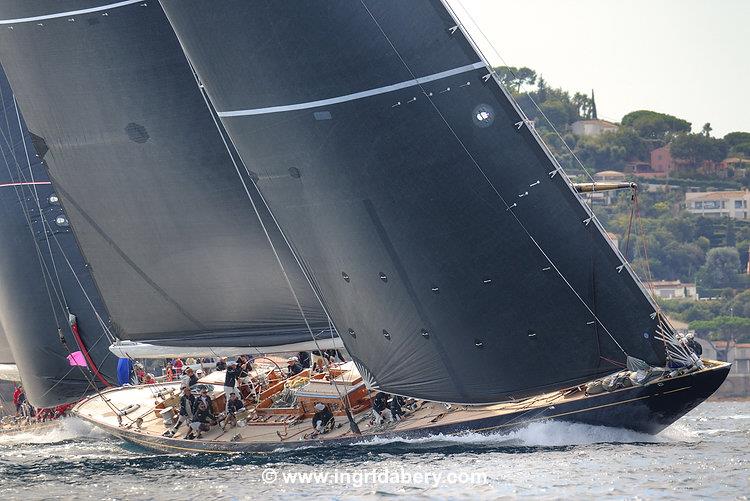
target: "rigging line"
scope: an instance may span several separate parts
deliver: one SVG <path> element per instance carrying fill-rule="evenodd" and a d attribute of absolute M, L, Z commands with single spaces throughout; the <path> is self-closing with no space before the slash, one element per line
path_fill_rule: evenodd
<path fill-rule="evenodd" d="M 59 250 L 75 279 L 83 294 L 105 333 L 110 341 L 114 342 L 117 338 L 114 336 L 94 305 L 84 286 L 83 285 L 65 252 L 56 234 L 53 233 L 52 236 Z"/>
<path fill-rule="evenodd" d="M 29 208 L 24 199 L 23 188 L 18 186 L 13 187 L 20 205 L 28 230 L 39 260 L 40 266 L 51 308 L 55 321 L 56 326 L 60 331 L 60 323 L 50 289 L 50 284 L 48 281 L 52 282 L 52 289 L 55 293 L 55 295 L 62 308 L 62 302 L 55 287 L 38 243 L 34 233 L 33 224 L 29 215 Z M 22 179 L 26 179 L 24 175 L 21 171 L 20 166 L 14 153 L 10 141 L 2 134 L 5 141 L 9 147 L 16 165 L 18 172 Z M 10 179 L 14 179 L 14 177 L 4 149 L 0 148 Z M 7 110 L 3 108 L 4 114 L 7 122 Z"/>
<path fill-rule="evenodd" d="M 116 339 L 111 333 L 103 320 L 91 301 L 86 291 L 69 261 L 65 252 L 59 242 L 55 233 L 47 221 L 47 226 L 49 229 L 49 233 L 47 233 L 47 229 L 44 227 L 46 219 L 42 213 L 39 200 L 38 193 L 36 193 L 36 189 L 34 189 L 36 196 L 37 205 L 39 208 L 40 220 L 49 246 L 49 234 L 51 234 L 57 243 L 61 253 L 68 264 L 77 282 L 93 310 L 103 328 L 108 331 L 108 337 L 113 340 Z M 25 185 L 34 186 L 38 184 L 51 184 L 51 182 L 40 182 L 34 181 L 32 169 L 30 162 L 30 158 L 27 150 L 26 154 L 29 165 L 29 169 L 32 176 L 32 181 L 28 181 L 21 169 L 17 157 L 15 156 L 14 149 L 9 140 L 8 140 L 3 133 L 3 138 L 13 154 L 14 159 L 20 179 L 23 180 Z M 23 136 L 23 130 L 19 122 L 19 127 L 25 150 L 26 148 L 25 138 Z M 58 301 L 66 303 L 63 309 L 67 310 L 67 302 L 63 294 L 63 302 L 58 296 Z M 21 199 L 21 202 L 28 214 L 28 207 Z M 63 289 L 58 275 L 58 283 L 60 286 L 61 295 L 63 290 Z M 53 262 L 54 267 L 54 258 L 50 247 L 50 256 Z M 58 271 L 56 265 L 54 269 L 57 276 Z M 40 250 L 39 249 L 40 259 L 42 259 Z M 44 264 L 46 269 L 46 261 L 43 260 Z M 7 113 L 5 113 L 6 121 L 7 121 Z M 56 288 L 54 293 L 58 295 Z M 16 112 L 18 113 L 17 105 L 16 107 Z M 13 177 L 9 169 L 9 174 Z M 50 273 L 48 269 L 46 273 Z M 4 112 L 5 112 L 5 108 L 3 108 Z M 20 114 L 19 116 L 19 120 L 20 122 Z M 7 164 L 7 158 L 6 160 L 6 166 Z M 32 238 L 33 236 L 33 230 L 32 232 Z M 59 327 L 59 321 L 58 323 L 58 329 Z"/>
<path fill-rule="evenodd" d="M 490 68 L 490 73 L 499 86 L 504 88 L 497 75 L 492 69 L 488 59 L 468 31 L 453 8 L 449 5 L 448 0 L 441 1 L 459 27 L 466 38 L 477 52 L 487 63 Z M 655 301 L 647 294 L 645 288 L 627 260 L 617 247 L 607 239 L 609 246 L 618 257 L 653 308 L 656 309 Z M 557 136 L 575 159 L 589 179 L 594 182 L 593 178 L 581 161 L 562 137 L 549 119 L 529 93 L 524 92 L 551 127 Z M 507 63 L 487 37 L 466 8 L 461 4 L 461 0 L 456 0 L 498 58 L 509 68 Z M 586 211 L 593 219 L 594 223 L 602 233 L 606 233 L 603 225 L 595 212 L 578 198 Z M 554 159 L 547 145 L 535 129 L 530 130 L 540 144 L 545 146 L 547 155 Z M 507 97 L 515 106 L 524 119 L 529 119 L 518 104 L 506 90 Z M 570 185 L 571 183 L 569 177 L 560 166 L 556 165 L 557 169 Z M 515 72 L 510 72 L 515 76 Z"/>
<path fill-rule="evenodd" d="M 507 210 L 529 238 L 570 289 L 592 316 L 602 327 L 621 351 L 627 356 L 628 354 L 622 346 L 579 294 L 543 249 L 514 212 L 484 171 L 429 95 L 429 93 L 420 84 L 420 88 L 433 108 L 437 113 L 482 176 L 505 206 Z M 359 0 L 404 66 L 413 76 L 414 74 L 395 46 L 364 2 L 364 0 Z"/>
<path fill-rule="evenodd" d="M 516 79 L 517 76 L 497 49 L 492 43 L 468 10 L 460 0 L 444 0 L 444 3 L 451 12 L 455 20 L 461 27 L 464 32 L 469 36 L 464 24 L 460 20 L 454 9 L 447 5 L 449 1 L 454 1 L 458 4 L 490 48 L 505 66 L 505 67 Z M 589 171 L 575 154 L 557 130 L 554 125 L 535 101 L 527 90 L 523 93 L 530 99 L 537 111 L 539 111 L 547 123 L 551 126 L 554 133 L 558 137 L 580 166 L 589 179 L 593 182 L 593 178 Z M 475 49 L 479 51 L 487 62 L 488 61 L 475 42 Z M 497 73 L 490 67 L 492 74 Z"/>
<path fill-rule="evenodd" d="M 48 250 L 50 254 L 50 258 L 57 283 L 60 289 L 60 293 L 66 309 L 69 313 L 69 309 L 65 293 L 59 275 L 51 245 L 49 239 L 49 235 L 45 228 L 45 223 L 51 233 L 52 229 L 47 223 L 42 211 L 36 184 L 31 184 L 34 193 L 37 207 L 45 237 Z M 20 113 L 15 95 L 13 95 L 13 101 L 24 150 L 25 155 L 29 171 L 31 182 L 35 182 L 33 170 L 25 138 L 23 135 L 23 129 L 20 116 Z"/>
<path fill-rule="evenodd" d="M 310 335 L 318 350 L 322 354 L 317 338 L 313 332 L 306 315 L 280 257 L 267 229 L 266 225 L 261 216 L 258 208 L 243 177 L 211 104 L 205 90 L 189 57 L 185 53 L 185 56 L 201 95 L 222 141 L 253 209 L 266 238 L 270 246 L 284 278 Z M 262 195 L 260 195 L 261 199 L 283 237 L 285 242 L 316 297 L 321 307 L 329 318 L 328 312 L 317 292 L 313 286 L 312 282 L 286 237 Z M 331 382 L 339 398 L 344 404 L 352 431 L 359 434 L 359 430 L 351 415 L 348 394 L 343 398 L 334 377 L 332 376 L 327 359 L 323 355 L 323 360 Z M 257 193 L 261 193 L 249 172 L 238 151 L 236 152 L 243 164 L 244 169 Z"/>

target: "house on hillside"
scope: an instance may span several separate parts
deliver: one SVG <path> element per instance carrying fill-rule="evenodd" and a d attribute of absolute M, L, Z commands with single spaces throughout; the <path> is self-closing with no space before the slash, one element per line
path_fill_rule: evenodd
<path fill-rule="evenodd" d="M 655 149 L 650 152 L 650 162 L 651 170 L 655 173 L 660 173 L 660 176 L 669 175 L 673 172 L 682 170 L 691 166 L 689 161 L 673 157 L 671 153 L 671 145 L 667 145 Z M 712 176 L 726 178 L 728 165 L 724 162 L 718 163 L 711 161 L 705 161 L 696 167 L 701 174 Z M 651 177 L 660 177 L 653 175 Z"/>
<path fill-rule="evenodd" d="M 616 124 L 605 120 L 595 119 L 589 119 L 587 120 L 580 120 L 573 123 L 571 127 L 573 134 L 580 136 L 597 136 L 605 132 L 615 132 L 620 127 Z"/>
<path fill-rule="evenodd" d="M 661 281 L 644 282 L 646 289 L 653 292 L 654 295 L 660 298 L 669 299 L 688 299 L 697 300 L 698 298 L 695 283 L 683 283 L 678 280 L 669 281 L 665 280 L 659 280 Z"/>
<path fill-rule="evenodd" d="M 750 201 L 750 194 L 747 190 L 738 191 L 689 192 L 685 194 L 685 200 L 686 210 L 691 213 L 711 217 L 727 217 L 746 220 L 748 219 L 748 204 Z"/>

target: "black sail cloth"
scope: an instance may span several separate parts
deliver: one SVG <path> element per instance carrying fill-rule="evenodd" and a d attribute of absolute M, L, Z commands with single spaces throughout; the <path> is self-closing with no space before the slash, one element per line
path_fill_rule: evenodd
<path fill-rule="evenodd" d="M 655 339 L 655 308 L 544 150 L 441 3 L 437 0 L 383 1 L 274 2 L 163 0 L 161 4 L 245 165 L 258 176 L 258 188 L 313 274 L 314 280 L 350 353 L 369 382 L 386 391 L 434 400 L 472 403 L 491 402 L 569 386 L 611 372 L 625 363 L 625 352 L 657 366 L 665 363 L 665 345 Z"/>
<path fill-rule="evenodd" d="M 310 340 L 310 335 L 242 184 L 251 184 L 247 178 L 240 180 L 186 60 L 158 2 L 39 1 L 31 3 L 19 0 L 0 3 L 0 58 L 17 93 L 18 101 L 31 129 L 45 140 L 49 150 L 44 158 L 112 319 L 112 329 L 120 338 L 176 346 L 270 346 Z M 280 257 L 315 333 L 328 327 L 328 322 L 292 255 L 282 247 Z"/>
<path fill-rule="evenodd" d="M 5 333 L 30 402 L 35 406 L 47 407 L 76 400 L 100 387 L 116 381 L 116 359 L 108 350 L 109 343 L 95 311 L 106 314 L 69 225 L 66 215 L 58 201 L 37 152 L 44 153 L 43 146 L 29 133 L 15 107 L 12 91 L 0 67 L 0 331 Z M 70 353 L 82 350 L 90 356 L 89 368 L 71 365 L 67 357 Z M 74 314 L 82 346 L 78 342 L 70 326 L 68 313 Z M 13 363 L 5 359 L 11 354 L 0 347 L 0 363 Z M 60 333 L 64 337 L 65 345 L 60 341 Z"/>

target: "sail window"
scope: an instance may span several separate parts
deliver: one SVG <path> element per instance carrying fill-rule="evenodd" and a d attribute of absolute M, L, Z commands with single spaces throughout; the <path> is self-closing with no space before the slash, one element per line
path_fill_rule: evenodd
<path fill-rule="evenodd" d="M 57 204 L 59 203 L 59 199 L 57 195 L 53 193 L 48 198 L 49 203 L 53 204 Z"/>
<path fill-rule="evenodd" d="M 391 339 L 391 336 L 389 332 L 385 329 L 383 329 L 382 332 L 384 337 L 389 340 Z"/>
<path fill-rule="evenodd" d="M 345 282 L 349 283 L 350 281 L 350 277 L 347 273 L 342 271 L 341 273 L 342 277 L 343 278 Z"/>
<path fill-rule="evenodd" d="M 379 275 L 380 280 L 384 282 L 387 282 L 387 276 L 383 273 L 381 272 Z"/>
<path fill-rule="evenodd" d="M 356 338 L 356 332 L 351 328 L 350 329 L 349 327 L 348 332 L 353 338 Z"/>
<path fill-rule="evenodd" d="M 290 167 L 288 170 L 289 173 L 292 178 L 298 179 L 301 177 L 301 173 L 299 169 L 295 167 Z"/>
<path fill-rule="evenodd" d="M 56 217 L 55 222 L 58 226 L 62 227 L 66 227 L 69 226 L 69 222 L 67 218 L 64 215 L 60 215 Z"/>
<path fill-rule="evenodd" d="M 313 112 L 314 119 L 320 121 L 327 120 L 331 120 L 332 116 L 330 111 L 321 111 L 317 112 Z"/>
<path fill-rule="evenodd" d="M 429 336 L 429 331 L 423 328 L 422 330 L 421 328 L 421 335 L 426 338 L 430 337 Z"/>
<path fill-rule="evenodd" d="M 486 104 L 480 104 L 474 109 L 473 114 L 473 120 L 475 124 L 480 127 L 489 127 L 494 122 L 495 118 L 495 114 L 494 109 L 490 106 Z"/>

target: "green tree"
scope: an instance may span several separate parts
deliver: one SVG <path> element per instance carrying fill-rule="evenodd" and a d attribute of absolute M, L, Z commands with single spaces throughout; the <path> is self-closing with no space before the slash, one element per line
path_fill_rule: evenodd
<path fill-rule="evenodd" d="M 750 141 L 742 143 L 740 143 L 732 147 L 731 148 L 731 154 L 739 157 L 746 158 L 750 158 Z"/>
<path fill-rule="evenodd" d="M 732 342 L 745 342 L 750 340 L 750 318 L 733 316 L 719 316 L 710 320 L 700 320 L 689 323 L 689 328 L 696 331 L 700 335 L 707 335 L 714 340 L 720 340 Z"/>
<path fill-rule="evenodd" d="M 495 68 L 494 69 L 495 73 L 506 87 L 518 93 L 523 85 L 532 85 L 536 82 L 537 76 L 535 71 L 527 67 L 500 66 Z"/>
<path fill-rule="evenodd" d="M 701 132 L 704 136 L 709 137 L 712 130 L 713 130 L 710 123 L 705 123 L 702 128 L 702 130 Z"/>
<path fill-rule="evenodd" d="M 734 287 L 738 281 L 739 262 L 740 263 L 738 250 L 732 247 L 711 248 L 706 255 L 706 261 L 699 271 L 698 275 L 700 282 L 703 287 L 714 288 L 727 288 Z"/>
<path fill-rule="evenodd" d="M 726 158 L 728 148 L 725 140 L 705 136 L 700 134 L 683 134 L 676 137 L 671 144 L 671 152 L 674 157 L 688 161 L 695 167 L 699 167 L 703 162 L 708 161 L 719 162 Z"/>
<path fill-rule="evenodd" d="M 723 138 L 729 147 L 731 148 L 743 143 L 750 143 L 750 132 L 732 132 L 727 134 Z"/>
<path fill-rule="evenodd" d="M 647 110 L 639 110 L 625 115 L 621 121 L 622 125 L 632 127 L 638 134 L 641 137 L 654 140 L 667 140 L 676 134 L 681 133 L 688 133 L 691 129 L 691 123 L 670 115 Z"/>

